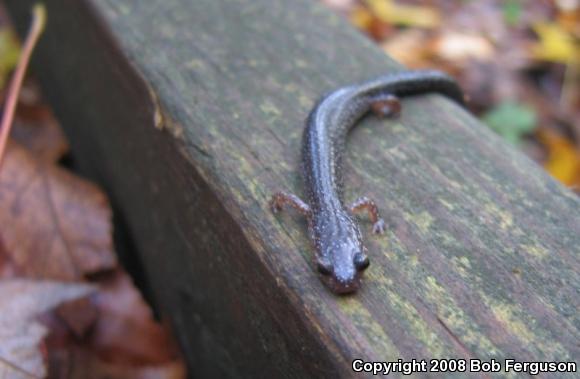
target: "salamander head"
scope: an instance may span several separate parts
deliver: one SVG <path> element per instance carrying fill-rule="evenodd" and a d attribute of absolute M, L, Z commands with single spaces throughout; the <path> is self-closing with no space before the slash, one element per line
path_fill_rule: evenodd
<path fill-rule="evenodd" d="M 366 250 L 363 245 L 357 229 L 352 233 L 337 240 L 329 242 L 326 246 L 322 245 L 321 250 L 317 258 L 317 268 L 323 280 L 332 291 L 338 294 L 346 294 L 354 292 L 360 287 L 360 280 L 363 272 L 369 265 L 369 260 L 365 252 Z"/>

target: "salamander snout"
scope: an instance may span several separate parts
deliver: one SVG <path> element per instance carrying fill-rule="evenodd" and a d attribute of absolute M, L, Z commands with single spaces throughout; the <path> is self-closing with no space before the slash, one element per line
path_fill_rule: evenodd
<path fill-rule="evenodd" d="M 349 258 L 332 262 L 319 258 L 317 266 L 318 270 L 322 275 L 323 280 L 330 289 L 337 294 L 346 294 L 355 292 L 360 286 L 360 281 L 362 273 L 369 265 L 369 260 L 367 256 L 364 252 L 357 252 L 353 254 L 349 254 Z M 342 254 L 334 254 L 335 257 Z"/>

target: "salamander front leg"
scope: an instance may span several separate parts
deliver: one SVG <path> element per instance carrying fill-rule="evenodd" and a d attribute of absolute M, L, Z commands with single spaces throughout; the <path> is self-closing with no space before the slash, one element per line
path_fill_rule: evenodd
<path fill-rule="evenodd" d="M 276 192 L 273 196 L 270 202 L 270 206 L 273 213 L 277 213 L 282 210 L 285 206 L 289 206 L 299 211 L 303 215 L 309 218 L 311 214 L 311 211 L 309 206 L 297 196 L 289 193 L 283 192 Z"/>
<path fill-rule="evenodd" d="M 379 213 L 378 208 L 374 201 L 366 197 L 359 197 L 350 207 L 350 211 L 353 213 L 365 209 L 369 212 L 370 218 L 373 223 L 373 232 L 377 234 L 382 234 L 385 230 L 385 224 L 384 220 L 380 217 Z"/>
<path fill-rule="evenodd" d="M 374 114 L 380 117 L 395 117 L 399 115 L 401 110 L 401 105 L 399 100 L 396 96 L 391 94 L 386 94 L 388 95 L 383 95 L 374 99 L 371 105 L 371 109 Z"/>

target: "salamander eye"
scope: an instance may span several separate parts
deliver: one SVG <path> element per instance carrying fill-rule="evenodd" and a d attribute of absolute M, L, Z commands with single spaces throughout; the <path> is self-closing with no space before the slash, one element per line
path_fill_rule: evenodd
<path fill-rule="evenodd" d="M 369 267 L 370 262 L 368 256 L 362 253 L 358 253 L 354 255 L 354 259 L 353 259 L 355 267 L 360 271 L 364 270 Z"/>
<path fill-rule="evenodd" d="M 332 271 L 330 264 L 323 262 L 319 262 L 321 261 L 317 262 L 317 269 L 319 273 L 326 276 L 331 275 Z"/>

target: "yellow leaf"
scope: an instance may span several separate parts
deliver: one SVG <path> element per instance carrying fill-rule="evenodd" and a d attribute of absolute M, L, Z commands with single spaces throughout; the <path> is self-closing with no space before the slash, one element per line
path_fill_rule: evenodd
<path fill-rule="evenodd" d="M 572 143 L 565 138 L 553 132 L 538 130 L 538 136 L 540 140 L 548 149 L 548 158 L 544 165 L 545 169 L 553 175 L 557 179 L 567 186 L 576 186 L 580 185 L 580 154 Z"/>
<path fill-rule="evenodd" d="M 373 14 L 379 19 L 384 22 L 393 24 L 429 28 L 435 28 L 441 24 L 441 18 L 439 12 L 433 8 L 425 6 L 405 5 L 398 4 L 390 0 L 365 0 L 366 3 Z"/>
<path fill-rule="evenodd" d="M 373 16 L 368 9 L 364 7 L 358 6 L 352 12 L 350 16 L 351 22 L 357 27 L 362 30 L 368 31 L 369 30 L 373 20 Z"/>
<path fill-rule="evenodd" d="M 16 37 L 12 31 L 6 26 L 0 29 L 0 88 L 4 87 L 7 77 L 17 64 L 20 53 L 20 48 Z"/>
<path fill-rule="evenodd" d="M 563 29 L 560 25 L 552 23 L 538 23 L 533 26 L 534 31 L 539 35 L 539 42 L 532 46 L 532 54 L 539 59 L 564 63 L 576 62 L 580 61 L 580 46 L 574 42 L 573 37 Z"/>

